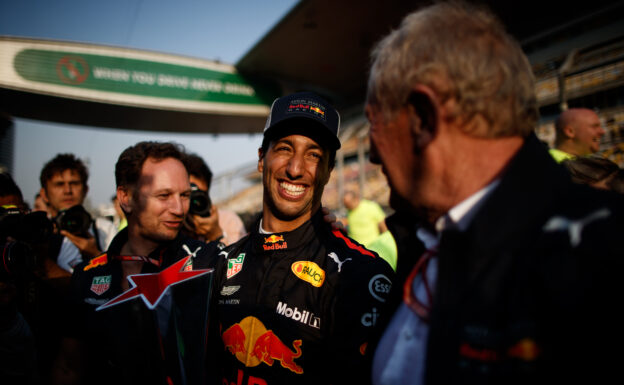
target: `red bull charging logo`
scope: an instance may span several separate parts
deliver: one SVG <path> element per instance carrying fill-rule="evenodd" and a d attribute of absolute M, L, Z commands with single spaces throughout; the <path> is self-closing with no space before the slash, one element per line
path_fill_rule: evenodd
<path fill-rule="evenodd" d="M 106 265 L 108 261 L 107 255 L 103 253 L 103 255 L 93 258 L 90 261 L 84 268 L 83 271 L 87 271 L 93 268 L 100 266 Z"/>
<path fill-rule="evenodd" d="M 273 234 L 268 237 L 263 238 L 265 239 L 264 243 L 263 248 L 265 251 L 273 250 L 286 249 L 287 247 L 287 242 L 284 241 L 284 239 L 283 235 L 277 235 Z M 281 244 L 277 243 L 279 242 L 283 242 Z"/>
<path fill-rule="evenodd" d="M 254 367 L 262 363 L 273 366 L 274 362 L 278 360 L 282 367 L 290 370 L 295 373 L 299 374 L 303 374 L 303 368 L 296 363 L 295 359 L 300 357 L 302 353 L 301 345 L 303 341 L 299 339 L 292 342 L 293 349 L 282 342 L 278 336 L 274 334 L 272 330 L 267 330 L 261 321 L 254 317 L 249 316 L 225 330 L 222 334 L 222 338 L 225 348 L 229 350 L 238 360 L 248 367 Z"/>
<path fill-rule="evenodd" d="M 268 237 L 265 237 L 265 243 L 275 243 L 280 241 L 284 241 L 283 235 L 280 235 L 278 236 L 274 234 L 273 234 Z"/>

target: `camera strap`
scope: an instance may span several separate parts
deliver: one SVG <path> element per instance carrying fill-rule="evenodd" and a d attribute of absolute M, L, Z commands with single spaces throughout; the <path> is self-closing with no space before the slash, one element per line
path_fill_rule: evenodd
<path fill-rule="evenodd" d="M 98 250 L 100 250 L 104 251 L 101 244 L 100 243 L 100 239 L 99 234 L 96 227 L 96 222 L 94 219 L 92 222 L 92 229 L 95 239 Z"/>
<path fill-rule="evenodd" d="M 153 258 L 141 256 L 131 255 L 122 255 L 118 256 L 114 256 L 115 259 L 123 261 L 140 261 L 153 264 L 157 267 L 161 267 L 161 261 Z"/>

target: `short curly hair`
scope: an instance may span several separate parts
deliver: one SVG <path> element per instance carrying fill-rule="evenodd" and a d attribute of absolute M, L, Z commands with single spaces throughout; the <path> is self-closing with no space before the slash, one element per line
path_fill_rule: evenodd
<path fill-rule="evenodd" d="M 152 158 L 159 161 L 168 158 L 172 158 L 177 159 L 184 163 L 184 148 L 179 144 L 167 142 L 143 141 L 127 148 L 121 153 L 115 166 L 115 177 L 117 187 L 134 187 L 138 183 L 143 165 L 148 158 Z"/>
<path fill-rule="evenodd" d="M 71 170 L 76 171 L 79 175 L 83 186 L 86 187 L 89 175 L 85 164 L 73 154 L 69 153 L 64 153 L 62 154 L 57 154 L 56 157 L 46 163 L 43 168 L 40 174 L 40 181 L 41 187 L 45 189 L 47 182 L 53 178 L 57 173 L 62 173 L 66 170 Z"/>

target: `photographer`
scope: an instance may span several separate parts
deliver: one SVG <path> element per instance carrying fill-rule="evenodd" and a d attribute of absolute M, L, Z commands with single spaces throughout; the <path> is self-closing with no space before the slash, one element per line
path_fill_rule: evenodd
<path fill-rule="evenodd" d="M 106 249 L 116 232 L 114 225 L 109 221 L 103 218 L 97 218 L 93 222 L 85 215 L 86 211 L 80 207 L 83 203 L 88 190 L 87 182 L 88 172 L 84 164 L 72 154 L 59 154 L 45 165 L 40 174 L 41 189 L 40 193 L 47 205 L 50 213 L 56 220 L 58 228 L 59 223 L 63 223 L 63 217 L 65 217 L 65 223 L 74 223 L 78 221 L 87 221 L 89 225 L 87 229 L 80 226 L 73 231 L 68 231 L 60 225 L 59 234 L 63 237 L 58 240 L 56 246 L 59 250 L 55 260 L 60 267 L 70 273 L 77 264 L 96 256 Z M 71 212 L 67 212 L 70 208 Z"/>
<path fill-rule="evenodd" d="M 184 223 L 184 232 L 193 238 L 204 241 L 219 241 L 227 245 L 236 242 L 246 234 L 246 231 L 243 223 L 239 216 L 233 211 L 217 208 L 212 204 L 208 194 L 212 179 L 212 173 L 202 158 L 194 154 L 186 154 L 184 162 L 189 174 L 189 178 L 192 185 L 191 200 L 189 212 Z"/>
<path fill-rule="evenodd" d="M 32 296 L 32 290 L 24 290 L 33 287 L 32 283 L 35 276 L 35 260 L 32 254 L 22 241 L 17 239 L 22 235 L 21 227 L 26 209 L 21 191 L 9 174 L 1 172 L 0 177 L 0 307 L 0 383 L 17 383 L 30 384 L 38 381 L 36 340 L 31 325 L 32 317 L 26 317 L 32 314 L 33 305 Z M 25 296 L 26 291 L 31 295 Z"/>

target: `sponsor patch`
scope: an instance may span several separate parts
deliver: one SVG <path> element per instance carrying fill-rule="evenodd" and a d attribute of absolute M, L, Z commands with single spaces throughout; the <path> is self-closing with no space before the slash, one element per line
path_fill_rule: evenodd
<path fill-rule="evenodd" d="M 479 347 L 474 347 L 464 341 L 460 346 L 459 350 L 459 354 L 464 357 L 470 359 L 483 362 L 485 363 L 498 361 L 501 359 L 500 354 L 496 350 Z"/>
<path fill-rule="evenodd" d="M 193 269 L 193 259 L 197 257 L 197 253 L 203 248 L 201 246 L 196 248 L 195 251 L 191 251 L 189 247 L 185 244 L 183 244 L 182 247 L 184 251 L 188 253 L 187 257 L 188 256 L 191 256 L 191 258 L 188 258 L 187 262 L 185 264 L 182 269 L 182 271 L 192 271 Z"/>
<path fill-rule="evenodd" d="M 221 290 L 220 294 L 223 296 L 228 296 L 233 294 L 239 290 L 241 286 L 239 285 L 235 285 L 237 286 L 224 286 Z"/>
<path fill-rule="evenodd" d="M 91 305 L 98 305 L 98 306 L 106 303 L 110 299 L 106 298 L 99 299 L 93 298 L 86 298 L 85 297 L 84 302 Z"/>
<path fill-rule="evenodd" d="M 83 271 L 87 271 L 93 268 L 100 266 L 106 265 L 107 263 L 107 254 L 103 254 L 103 255 L 93 258 L 90 261 L 84 268 Z"/>
<path fill-rule="evenodd" d="M 95 309 L 98 311 L 135 299 L 141 299 L 144 304 L 151 310 L 155 309 L 170 290 L 170 288 L 183 282 L 204 276 L 212 271 L 212 269 L 202 269 L 191 271 L 182 271 L 182 266 L 192 257 L 188 256 L 171 265 L 158 273 L 134 274 L 127 277 L 131 287 L 105 304 Z"/>
<path fill-rule="evenodd" d="M 389 278 L 382 274 L 378 274 L 373 276 L 369 282 L 369 291 L 373 297 L 381 302 L 386 302 L 386 297 L 389 293 L 392 286 L 392 284 Z"/>
<path fill-rule="evenodd" d="M 320 317 L 317 317 L 312 313 L 306 310 L 300 310 L 296 307 L 292 308 L 287 304 L 280 301 L 277 306 L 276 313 L 291 319 L 310 326 L 317 329 L 320 329 L 320 324 L 321 320 Z"/>
<path fill-rule="evenodd" d="M 286 112 L 286 113 L 301 112 L 306 112 L 311 114 L 318 118 L 325 120 L 325 107 L 322 105 L 314 101 L 305 99 L 297 99 L 292 101 L 291 101 Z"/>
<path fill-rule="evenodd" d="M 347 258 L 343 261 L 340 261 L 340 260 L 336 253 L 332 252 L 331 251 L 328 255 L 332 260 L 338 264 L 338 272 L 340 272 L 343 264 L 348 261 L 353 259 L 351 258 Z"/>
<path fill-rule="evenodd" d="M 570 243 L 572 247 L 576 247 L 582 242 L 582 232 L 585 227 L 593 222 L 608 218 L 611 214 L 610 210 L 606 208 L 602 208 L 591 213 L 585 217 L 575 220 L 562 216 L 557 216 L 551 217 L 543 227 L 543 232 L 567 231 L 569 235 Z"/>
<path fill-rule="evenodd" d="M 379 315 L 376 308 L 372 308 L 372 311 L 367 313 L 363 314 L 361 318 L 361 323 L 366 327 L 370 327 L 375 326 L 378 315 Z"/>
<path fill-rule="evenodd" d="M 517 343 L 508 349 L 507 353 L 509 357 L 516 358 L 527 362 L 534 361 L 537 359 L 541 352 L 541 350 L 533 339 L 527 338 L 523 338 Z"/>
<path fill-rule="evenodd" d="M 282 241 L 283 242 L 284 240 L 283 235 L 279 235 L 273 234 L 268 237 L 265 237 L 265 244 L 268 243 L 274 243 Z"/>
<path fill-rule="evenodd" d="M 291 267 L 292 272 L 299 278 L 307 282 L 316 287 L 322 287 L 325 277 L 325 273 L 316 263 L 308 261 L 299 261 L 292 264 Z"/>
<path fill-rule="evenodd" d="M 93 278 L 92 283 L 90 289 L 93 292 L 98 295 L 101 295 L 108 290 L 109 290 L 112 278 L 111 274 L 106 276 L 97 276 Z"/>
<path fill-rule="evenodd" d="M 188 258 L 187 263 L 186 261 L 183 267 L 182 266 L 182 271 L 192 271 L 193 269 L 193 258 Z"/>
<path fill-rule="evenodd" d="M 197 257 L 197 253 L 203 248 L 200 246 L 199 246 L 194 250 L 196 251 L 191 251 L 189 247 L 185 244 L 183 244 L 182 247 L 184 251 L 188 253 L 188 255 L 193 256 L 191 257 L 195 258 Z"/>
<path fill-rule="evenodd" d="M 295 360 L 302 356 L 302 339 L 294 340 L 290 343 L 286 341 L 282 341 L 272 330 L 268 330 L 260 320 L 252 316 L 248 316 L 239 322 L 232 325 L 225 330 L 221 335 L 225 349 L 229 350 L 241 363 L 247 367 L 255 367 L 263 363 L 274 368 L 279 365 L 283 368 L 297 374 L 303 374 L 304 370 Z"/>
<path fill-rule="evenodd" d="M 234 276 L 239 273 L 242 269 L 243 264 L 245 256 L 245 253 L 241 253 L 237 258 L 229 259 L 228 262 L 228 266 L 226 274 L 227 279 L 228 279 Z"/>
<path fill-rule="evenodd" d="M 223 300 L 225 299 L 219 299 L 218 302 L 218 304 L 223 305 L 239 305 L 240 303 L 240 299 L 229 299 Z"/>
<path fill-rule="evenodd" d="M 311 111 L 316 112 L 316 113 L 324 116 L 325 114 L 324 110 L 323 110 L 320 108 L 315 106 L 311 106 L 310 109 Z"/>
<path fill-rule="evenodd" d="M 283 235 L 279 235 L 273 234 L 268 237 L 263 238 L 265 239 L 263 246 L 263 249 L 266 251 L 274 250 L 287 249 L 287 242 L 284 241 L 284 239 Z M 280 243 L 277 242 L 282 242 Z"/>

